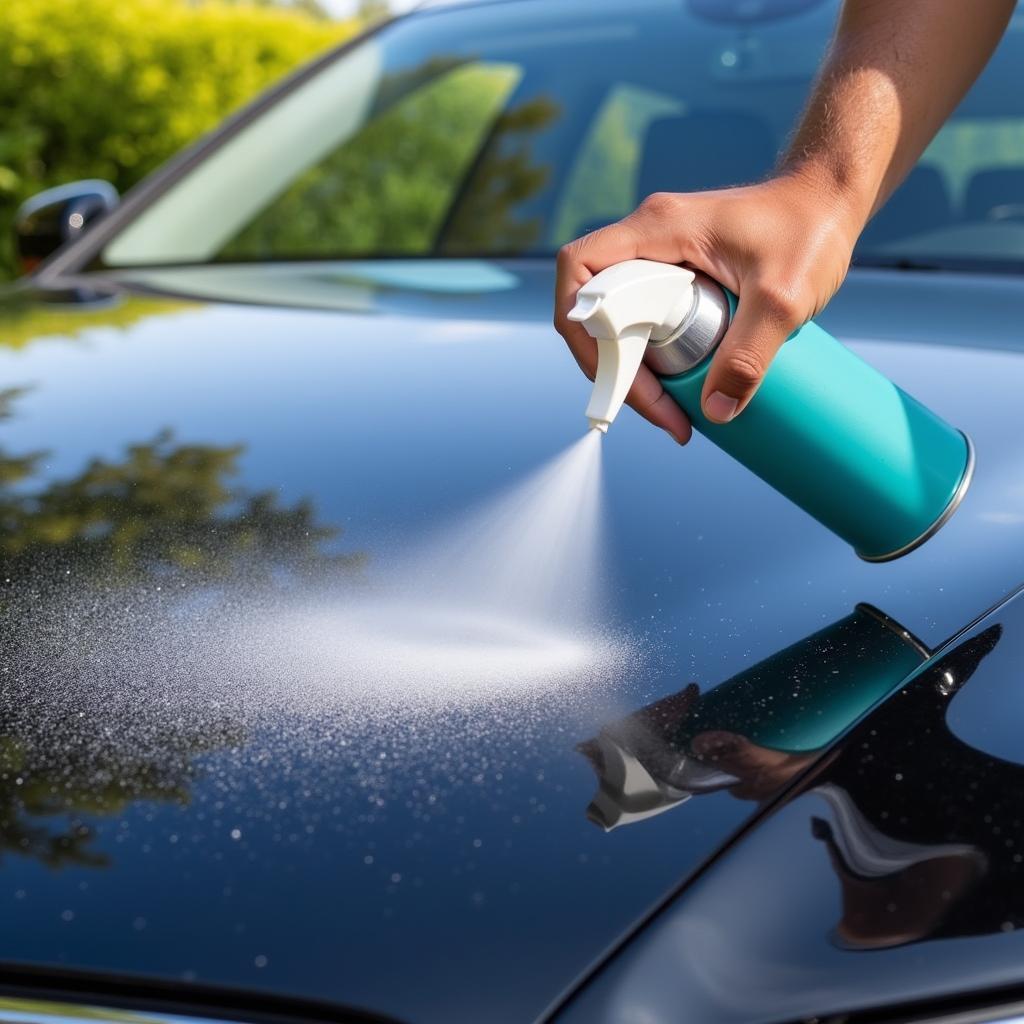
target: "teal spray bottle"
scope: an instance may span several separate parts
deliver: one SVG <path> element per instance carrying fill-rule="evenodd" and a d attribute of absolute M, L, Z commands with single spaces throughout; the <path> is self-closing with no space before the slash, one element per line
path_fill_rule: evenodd
<path fill-rule="evenodd" d="M 592 427 L 605 431 L 617 415 L 642 363 L 653 369 L 672 398 L 684 409 L 696 429 L 847 542 L 867 561 L 880 562 L 900 557 L 924 543 L 951 517 L 969 487 L 975 461 L 970 440 L 887 379 L 811 321 L 786 340 L 748 406 L 734 421 L 719 425 L 704 418 L 699 399 L 713 352 L 726 331 L 738 300 L 706 276 L 674 265 L 632 259 L 602 271 L 580 289 L 570 319 L 580 322 L 598 342 L 598 364 L 593 394 L 586 412 Z"/>

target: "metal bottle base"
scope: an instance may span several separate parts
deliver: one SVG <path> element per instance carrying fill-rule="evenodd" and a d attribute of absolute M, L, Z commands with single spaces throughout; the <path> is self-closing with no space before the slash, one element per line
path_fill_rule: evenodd
<path fill-rule="evenodd" d="M 975 468 L 975 449 L 969 436 L 961 431 L 967 446 L 967 462 L 960 482 L 952 497 L 939 517 L 919 536 L 907 544 L 891 552 L 880 555 L 867 555 L 858 551 L 857 555 L 863 560 L 872 563 L 880 563 L 895 560 L 915 550 L 936 534 L 941 527 L 952 517 L 969 488 Z"/>

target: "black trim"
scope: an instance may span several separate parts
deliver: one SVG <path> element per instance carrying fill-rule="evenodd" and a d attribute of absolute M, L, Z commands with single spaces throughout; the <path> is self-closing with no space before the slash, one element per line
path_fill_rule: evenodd
<path fill-rule="evenodd" d="M 908 1004 L 835 1014 L 820 1019 L 820 1024 L 919 1024 L 980 1024 L 1024 1016 L 1024 986 L 1017 986 L 959 992 L 953 995 L 918 1001 Z"/>
<path fill-rule="evenodd" d="M 807 780 L 826 766 L 838 745 L 849 730 L 845 730 L 820 756 L 795 776 L 780 790 L 759 807 L 756 812 L 719 846 L 712 851 L 690 874 L 672 888 L 629 927 L 565 988 L 537 1019 L 537 1024 L 552 1024 L 601 974 L 620 953 L 694 884 L 708 872 L 749 834 L 756 830 L 778 808 L 785 803 L 791 792 L 803 787 Z"/>
<path fill-rule="evenodd" d="M 224 988 L 189 982 L 162 981 L 133 975 L 100 973 L 18 964 L 2 964 L 0 968 L 0 994 L 6 997 L 135 1010 L 141 1012 L 202 1016 L 255 1024 L 399 1024 L 398 1020 L 363 1009 L 311 1000 L 282 996 L 265 991 Z"/>
<path fill-rule="evenodd" d="M 922 273 L 962 273 L 1019 276 L 1024 274 L 1024 259 L 1004 259 L 989 257 L 958 257 L 954 255 L 934 259 L 895 255 L 890 256 L 869 252 L 854 253 L 851 266 L 860 269 L 915 272 Z"/>

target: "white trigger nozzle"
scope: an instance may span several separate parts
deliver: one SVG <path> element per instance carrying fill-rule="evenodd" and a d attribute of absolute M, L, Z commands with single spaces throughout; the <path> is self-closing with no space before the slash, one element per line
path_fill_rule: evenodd
<path fill-rule="evenodd" d="M 666 340 L 682 323 L 692 304 L 693 272 L 677 266 L 646 260 L 632 260 L 614 265 L 599 273 L 578 291 L 576 305 L 568 315 L 569 319 L 581 323 L 597 342 L 598 361 L 593 390 L 586 412 L 592 426 L 605 432 L 620 410 L 641 366 L 648 342 Z"/>

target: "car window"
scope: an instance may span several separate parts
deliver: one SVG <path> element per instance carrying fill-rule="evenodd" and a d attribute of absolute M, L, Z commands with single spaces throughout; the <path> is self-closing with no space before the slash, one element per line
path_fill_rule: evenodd
<path fill-rule="evenodd" d="M 990 119 L 971 117 L 960 117 L 950 123 L 928 148 L 923 160 L 934 165 L 943 174 L 955 205 L 964 216 L 983 219 L 999 219 L 1001 212 L 994 209 L 1005 201 L 1019 201 L 1024 198 L 1024 115 L 1022 110 L 1022 116 L 1014 118 L 997 117 Z"/>
<path fill-rule="evenodd" d="M 652 191 L 696 191 L 757 181 L 772 169 L 792 129 L 834 25 L 836 0 L 717 6 L 691 0 L 633 0 L 628 6 L 606 0 L 522 1 L 442 9 L 402 18 L 344 51 L 218 143 L 115 232 L 96 262 L 106 266 L 406 256 L 550 256 L 562 243 L 628 213 Z M 1017 79 L 1024 48 L 1024 17 L 1017 13 L 990 66 L 899 189 L 867 227 L 855 256 L 863 263 L 942 266 L 1024 264 L 1024 98 Z"/>
<path fill-rule="evenodd" d="M 355 44 L 232 133 L 141 211 L 106 244 L 100 262 L 111 267 L 255 260 L 433 255 L 547 254 L 587 223 L 627 213 L 657 164 L 665 181 L 677 173 L 703 186 L 728 184 L 733 173 L 761 175 L 769 168 L 776 147 L 758 143 L 779 138 L 797 110 L 833 20 L 832 3 L 818 0 L 807 11 L 759 29 L 760 49 L 742 68 L 729 61 L 741 43 L 734 26 L 696 17 L 678 0 L 636 0 L 628 6 L 604 3 L 597 18 L 593 0 L 524 1 L 413 14 Z M 757 121 L 756 145 L 743 158 L 744 135 L 734 136 L 725 159 L 708 157 L 734 130 L 737 118 Z M 686 113 L 696 136 L 688 138 L 667 122 Z M 794 27 L 810 51 L 796 53 L 788 37 Z M 758 81 L 757 93 L 736 86 L 749 78 Z M 746 95 L 756 96 L 760 110 L 748 112 Z"/>
<path fill-rule="evenodd" d="M 657 118 L 682 114 L 684 105 L 677 97 L 628 84 L 617 84 L 611 90 L 592 121 L 585 139 L 569 169 L 564 192 L 556 207 L 549 242 L 554 247 L 629 214 L 637 202 L 637 180 L 644 142 L 651 122 Z"/>
<path fill-rule="evenodd" d="M 442 67 L 425 69 L 420 87 L 400 80 L 386 83 L 400 98 L 379 108 L 350 139 L 301 174 L 218 251 L 218 259 L 257 258 L 310 258 L 379 252 L 412 255 L 429 252 L 463 177 L 521 73 L 514 64 L 471 62 L 444 71 Z"/>

